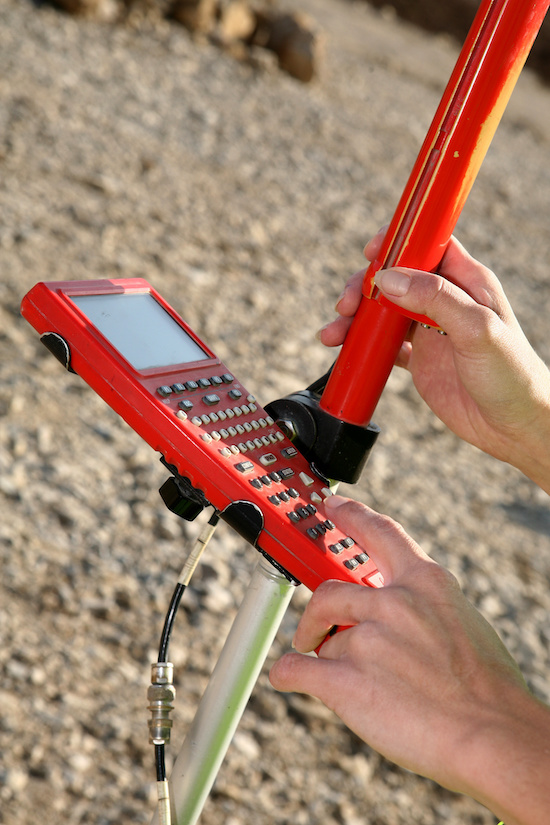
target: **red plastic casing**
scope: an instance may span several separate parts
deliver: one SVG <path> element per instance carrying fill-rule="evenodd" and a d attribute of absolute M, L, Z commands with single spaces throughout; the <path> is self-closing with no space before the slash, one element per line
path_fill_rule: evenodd
<path fill-rule="evenodd" d="M 70 365 L 149 445 L 193 484 L 222 515 L 235 502 L 251 502 L 261 513 L 263 525 L 254 544 L 312 591 L 325 579 L 339 579 L 372 586 L 382 585 L 382 578 L 361 548 L 348 537 L 332 526 L 323 508 L 327 489 L 283 433 L 234 375 L 145 280 L 139 279 L 37 283 L 23 299 L 21 312 L 41 336 L 52 332 L 64 341 L 70 354 Z M 148 293 L 207 356 L 201 360 L 140 370 L 132 366 L 71 299 L 80 296 L 107 296 Z M 208 381 L 225 376 L 223 383 L 169 394 L 166 398 L 158 390 L 190 382 Z M 179 404 L 186 399 L 194 405 L 188 413 L 181 410 Z M 220 402 L 205 402 L 205 397 L 216 395 Z M 284 470 L 293 472 L 289 478 L 280 477 Z"/>

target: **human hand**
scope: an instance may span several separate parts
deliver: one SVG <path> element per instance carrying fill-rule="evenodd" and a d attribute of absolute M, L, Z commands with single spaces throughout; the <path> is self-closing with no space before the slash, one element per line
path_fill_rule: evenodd
<path fill-rule="evenodd" d="M 418 391 L 434 412 L 455 434 L 493 456 L 514 465 L 550 493 L 550 462 L 547 457 L 550 434 L 550 372 L 529 344 L 495 275 L 467 253 L 454 237 L 449 244 L 436 274 L 398 267 L 377 272 L 374 280 L 378 288 L 389 301 L 410 311 L 433 318 L 448 335 L 441 336 L 414 323 L 396 364 L 409 370 Z M 352 276 L 337 304 L 338 318 L 320 331 L 320 339 L 326 346 L 336 346 L 342 343 L 359 304 L 365 269 Z M 384 236 L 383 229 L 365 248 L 367 258 L 373 260 L 378 253 Z"/>
<path fill-rule="evenodd" d="M 544 778 L 550 762 L 547 745 L 550 728 L 550 712 L 530 695 L 518 668 L 491 627 L 464 597 L 455 578 L 424 554 L 398 524 L 360 504 L 335 496 L 325 502 L 337 526 L 357 539 L 374 560 L 386 580 L 384 588 L 375 589 L 338 581 L 326 581 L 315 591 L 298 626 L 293 643 L 298 652 L 285 655 L 272 666 L 269 678 L 276 689 L 306 693 L 319 698 L 367 743 L 388 758 L 455 791 L 467 793 L 490 808 L 509 825 L 542 825 L 548 815 L 548 792 Z M 302 655 L 318 648 L 333 625 L 348 627 L 324 641 L 317 658 Z M 518 781 L 527 783 L 518 792 Z"/>

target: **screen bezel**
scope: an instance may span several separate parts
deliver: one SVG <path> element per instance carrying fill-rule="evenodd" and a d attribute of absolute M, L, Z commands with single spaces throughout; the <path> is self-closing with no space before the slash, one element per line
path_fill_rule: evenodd
<path fill-rule="evenodd" d="M 199 368 L 205 369 L 222 362 L 191 328 L 162 297 L 154 288 L 141 279 L 125 279 L 120 283 L 115 280 L 86 281 L 66 287 L 60 287 L 56 290 L 74 315 L 81 323 L 116 359 L 120 361 L 134 374 L 144 378 L 167 375 L 178 374 Z M 115 294 L 149 294 L 174 321 L 207 356 L 198 360 L 138 369 L 115 347 L 86 314 L 71 298 L 78 297 Z"/>

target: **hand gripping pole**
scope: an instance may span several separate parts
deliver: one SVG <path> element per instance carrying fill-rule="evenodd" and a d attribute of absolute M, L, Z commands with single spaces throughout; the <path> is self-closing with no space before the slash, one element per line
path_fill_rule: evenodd
<path fill-rule="evenodd" d="M 388 230 L 379 258 L 370 265 L 365 278 L 361 303 L 321 398 L 320 408 L 337 419 L 362 427 L 369 423 L 412 320 L 435 325 L 434 321 L 422 316 L 408 316 L 381 296 L 373 286 L 372 279 L 378 269 L 399 265 L 431 271 L 439 264 L 520 73 L 550 4 L 549 0 L 484 0 L 481 4 Z"/>

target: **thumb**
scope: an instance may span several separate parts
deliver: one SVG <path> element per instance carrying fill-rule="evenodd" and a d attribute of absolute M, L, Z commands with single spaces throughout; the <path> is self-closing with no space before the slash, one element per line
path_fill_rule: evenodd
<path fill-rule="evenodd" d="M 456 341 L 467 334 L 486 326 L 490 316 L 494 316 L 494 310 L 480 304 L 461 288 L 438 274 L 401 267 L 379 270 L 374 277 L 374 282 L 383 295 L 394 304 L 416 315 L 426 316 L 432 319 Z"/>

